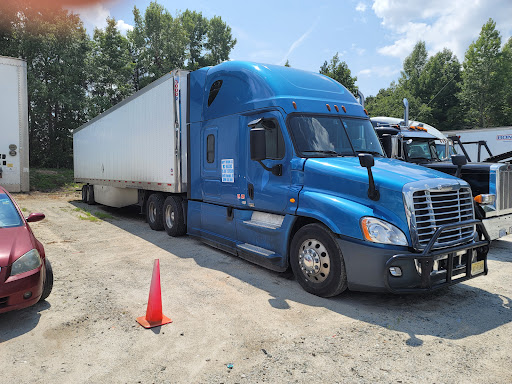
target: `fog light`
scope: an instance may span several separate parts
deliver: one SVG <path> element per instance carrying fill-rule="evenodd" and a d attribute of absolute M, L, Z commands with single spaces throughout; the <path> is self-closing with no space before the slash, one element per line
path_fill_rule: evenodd
<path fill-rule="evenodd" d="M 23 294 L 24 299 L 28 299 L 32 297 L 32 292 L 30 291 L 28 291 Z"/>
<path fill-rule="evenodd" d="M 391 275 L 397 277 L 398 277 L 402 276 L 402 272 L 400 267 L 390 267 L 389 270 Z"/>

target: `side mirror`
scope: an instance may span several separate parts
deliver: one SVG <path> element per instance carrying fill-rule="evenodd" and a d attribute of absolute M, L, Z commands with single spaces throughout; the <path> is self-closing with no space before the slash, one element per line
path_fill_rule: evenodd
<path fill-rule="evenodd" d="M 462 166 L 467 164 L 467 160 L 465 156 L 463 155 L 457 154 L 459 155 L 452 155 L 451 157 L 453 165 Z"/>
<path fill-rule="evenodd" d="M 374 165 L 374 159 L 373 155 L 369 154 L 358 154 L 359 160 L 361 166 L 367 168 L 368 175 L 369 181 L 369 186 L 367 194 L 370 199 L 376 201 L 380 200 L 380 192 L 376 189 L 373 176 L 371 169 Z"/>
<path fill-rule="evenodd" d="M 265 128 L 252 128 L 250 131 L 250 152 L 251 160 L 256 161 L 261 161 L 266 159 L 266 147 Z"/>
<path fill-rule="evenodd" d="M 455 174 L 455 177 L 460 178 L 461 176 L 461 174 L 462 166 L 467 164 L 467 160 L 465 156 L 463 155 L 453 155 L 451 156 L 452 162 L 453 164 L 457 166 L 457 170 Z"/>
<path fill-rule="evenodd" d="M 35 222 L 43 220 L 45 217 L 46 216 L 42 213 L 31 213 L 26 219 L 27 222 Z"/>
<path fill-rule="evenodd" d="M 374 166 L 374 157 L 370 154 L 360 154 L 358 155 L 360 164 L 362 167 L 369 168 Z"/>

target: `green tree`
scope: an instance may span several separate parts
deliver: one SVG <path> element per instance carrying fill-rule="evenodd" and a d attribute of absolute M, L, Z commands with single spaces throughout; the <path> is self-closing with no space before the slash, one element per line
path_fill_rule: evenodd
<path fill-rule="evenodd" d="M 503 66 L 502 71 L 502 83 L 504 87 L 504 120 L 501 125 L 512 126 L 512 37 L 508 39 L 508 40 L 502 50 L 502 56 L 503 54 L 502 62 Z"/>
<path fill-rule="evenodd" d="M 93 47 L 89 60 L 89 79 L 88 83 L 89 87 L 89 119 L 113 106 L 128 96 L 133 92 L 132 77 L 134 67 L 129 50 L 127 38 L 122 35 L 116 26 L 116 20 L 112 18 L 107 18 L 107 27 L 103 30 L 95 28 L 92 45 Z"/>
<path fill-rule="evenodd" d="M 130 50 L 134 56 L 135 69 L 134 82 L 136 91 L 141 88 L 172 70 L 172 69 L 184 67 L 186 57 L 187 37 L 184 28 L 182 27 L 180 19 L 172 17 L 170 13 L 161 5 L 155 2 L 151 2 L 142 18 L 136 6 L 133 11 L 135 24 L 134 29 L 128 36 L 131 44 Z"/>
<path fill-rule="evenodd" d="M 417 83 L 417 93 L 413 95 L 419 99 L 421 103 L 428 107 L 432 115 L 430 119 L 420 114 L 416 118 L 436 127 L 441 130 L 446 130 L 459 128 L 462 126 L 459 102 L 456 95 L 460 91 L 461 71 L 461 66 L 455 55 L 446 48 L 429 58 L 419 75 Z"/>
<path fill-rule="evenodd" d="M 357 88 L 355 84 L 357 77 L 352 77 L 351 72 L 347 65 L 345 61 L 340 61 L 338 52 L 333 57 L 329 63 L 326 60 L 321 67 L 319 72 L 322 74 L 332 78 L 340 83 L 346 87 L 353 95 L 357 95 Z"/>
<path fill-rule="evenodd" d="M 411 54 L 406 57 L 403 64 L 403 69 L 401 72 L 401 77 L 398 82 L 407 89 L 414 95 L 418 96 L 420 93 L 420 77 L 427 62 L 428 55 L 424 41 L 418 41 L 416 44 Z"/>
<path fill-rule="evenodd" d="M 72 163 L 72 139 L 71 131 L 85 121 L 86 89 L 86 59 L 89 49 L 89 39 L 79 17 L 60 9 L 42 7 L 30 1 L 20 1 L 16 6 L 15 16 L 11 23 L 9 44 L 4 43 L 0 53 L 22 58 L 27 61 L 28 105 L 30 151 L 31 166 L 62 167 L 70 167 Z"/>
<path fill-rule="evenodd" d="M 185 30 L 188 39 L 187 44 L 187 51 L 188 55 L 187 62 L 187 69 L 194 70 L 205 66 L 204 52 L 209 26 L 208 19 L 202 16 L 202 13 L 188 10 L 186 10 L 180 17 L 182 25 Z"/>
<path fill-rule="evenodd" d="M 209 20 L 208 25 L 207 42 L 204 44 L 207 51 L 205 55 L 205 65 L 215 65 L 220 63 L 229 59 L 229 55 L 236 43 L 236 39 L 233 39 L 230 27 L 222 20 L 220 16 L 215 16 Z"/>
<path fill-rule="evenodd" d="M 499 126 L 504 119 L 505 108 L 504 104 L 505 100 L 504 93 L 502 55 L 500 51 L 501 39 L 500 34 L 496 29 L 496 23 L 490 18 L 487 23 L 483 26 L 478 39 L 470 45 L 466 52 L 463 64 L 462 84 L 459 99 L 464 109 L 467 124 L 483 127 Z"/>

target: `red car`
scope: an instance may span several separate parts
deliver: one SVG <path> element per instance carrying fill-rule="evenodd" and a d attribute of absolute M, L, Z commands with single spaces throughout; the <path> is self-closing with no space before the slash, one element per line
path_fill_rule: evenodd
<path fill-rule="evenodd" d="M 32 213 L 25 219 L 20 209 L 6 190 L 0 186 L 0 313 L 27 307 L 46 299 L 49 295 L 53 286 L 53 275 L 50 263 L 46 258 L 43 246 L 35 237 L 27 222 L 38 222 L 46 217 L 41 213 Z"/>

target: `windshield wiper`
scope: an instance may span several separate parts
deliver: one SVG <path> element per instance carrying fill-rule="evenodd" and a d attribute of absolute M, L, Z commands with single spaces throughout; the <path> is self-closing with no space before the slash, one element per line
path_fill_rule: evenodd
<path fill-rule="evenodd" d="M 305 150 L 307 151 L 302 151 L 302 153 L 317 153 L 328 154 L 336 156 L 342 156 L 341 154 L 335 151 L 329 150 Z"/>
<path fill-rule="evenodd" d="M 377 155 L 381 157 L 383 156 L 382 153 L 376 151 L 362 150 L 358 150 L 354 152 L 359 153 L 366 153 L 374 155 Z"/>

